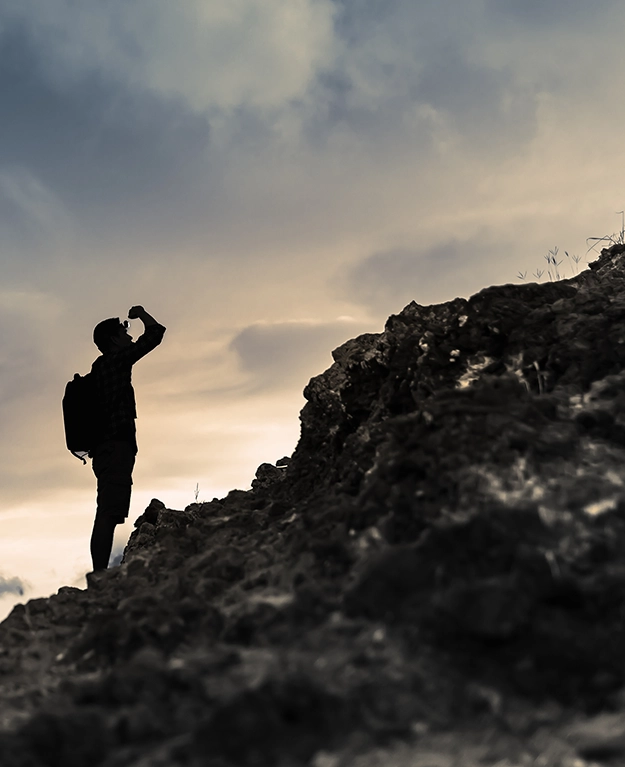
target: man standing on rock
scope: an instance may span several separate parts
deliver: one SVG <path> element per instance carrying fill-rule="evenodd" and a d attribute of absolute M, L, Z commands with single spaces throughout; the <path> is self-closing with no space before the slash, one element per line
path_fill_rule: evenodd
<path fill-rule="evenodd" d="M 161 343 L 165 330 L 142 306 L 133 306 L 128 313 L 128 319 L 140 319 L 144 326 L 144 333 L 134 342 L 128 333 L 128 322 L 113 318 L 102 321 L 94 328 L 93 339 L 101 354 L 92 365 L 102 424 L 100 435 L 91 453 L 93 470 L 97 479 L 97 508 L 90 545 L 94 572 L 107 569 L 110 558 L 116 524 L 123 524 L 129 513 L 133 469 L 137 452 L 135 395 L 132 383 L 132 366 Z"/>

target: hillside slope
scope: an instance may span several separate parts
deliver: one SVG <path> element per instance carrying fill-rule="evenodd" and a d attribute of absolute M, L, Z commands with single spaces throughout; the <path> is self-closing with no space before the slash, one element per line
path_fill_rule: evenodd
<path fill-rule="evenodd" d="M 383 333 L 360 336 L 335 350 L 333 366 L 306 386 L 300 441 L 291 459 L 260 466 L 250 492 L 232 491 L 226 498 L 171 511 L 155 499 L 137 521 L 121 565 L 89 579 L 88 589 L 61 588 L 55 596 L 18 605 L 0 627 L 0 764 L 4 767 L 227 767 L 422 765 L 535 764 L 581 767 L 587 759 L 625 758 L 625 438 L 625 247 L 612 247 L 578 277 L 556 283 L 490 287 L 472 297 L 426 308 L 413 303 L 389 319 Z"/>

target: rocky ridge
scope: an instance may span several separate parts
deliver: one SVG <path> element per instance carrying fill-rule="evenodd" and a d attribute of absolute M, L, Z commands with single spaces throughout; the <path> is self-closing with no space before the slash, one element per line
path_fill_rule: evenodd
<path fill-rule="evenodd" d="M 572 767 L 625 758 L 625 407 L 625 247 L 615 245 L 579 276 L 558 283 L 493 286 L 469 298 L 427 307 L 413 303 L 387 321 L 384 332 L 356 337 L 333 352 L 334 365 L 306 386 L 300 440 L 292 457 L 260 467 L 249 491 L 172 511 L 155 499 L 137 521 L 121 565 L 88 579 L 88 589 L 61 588 L 55 596 L 18 605 L 0 627 L 0 764 L 4 767 L 284 767 L 536 765 Z"/>

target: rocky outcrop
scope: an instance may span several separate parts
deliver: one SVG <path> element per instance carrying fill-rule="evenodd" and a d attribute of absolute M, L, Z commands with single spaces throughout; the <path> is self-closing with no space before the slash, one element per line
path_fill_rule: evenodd
<path fill-rule="evenodd" d="M 586 759 L 624 759 L 625 587 L 625 247 L 613 247 L 576 278 L 555 283 L 491 287 L 470 298 L 426 308 L 413 303 L 389 319 L 383 333 L 360 336 L 334 351 L 334 365 L 306 386 L 300 442 L 291 458 L 260 466 L 250 491 L 234 490 L 225 498 L 172 511 L 155 499 L 137 521 L 121 565 L 89 578 L 87 590 L 63 588 L 54 596 L 19 605 L 0 626 L 1 766 L 14 767 L 294 766 L 515 764 L 584 765 Z"/>

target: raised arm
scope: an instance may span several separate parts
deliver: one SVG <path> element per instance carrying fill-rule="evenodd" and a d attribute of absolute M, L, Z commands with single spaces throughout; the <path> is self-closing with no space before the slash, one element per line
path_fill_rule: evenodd
<path fill-rule="evenodd" d="M 166 329 L 141 306 L 132 306 L 128 313 L 129 319 L 140 319 L 144 325 L 144 332 L 128 349 L 128 358 L 132 364 L 140 359 L 160 344 Z"/>
<path fill-rule="evenodd" d="M 143 323 L 146 328 L 152 325 L 160 324 L 143 308 L 145 307 L 138 305 L 130 308 L 128 315 L 128 319 L 140 319 Z"/>

